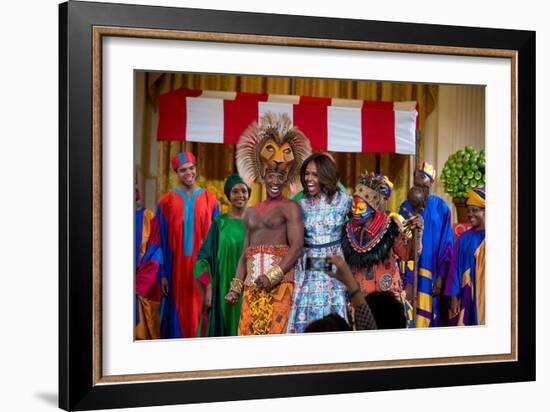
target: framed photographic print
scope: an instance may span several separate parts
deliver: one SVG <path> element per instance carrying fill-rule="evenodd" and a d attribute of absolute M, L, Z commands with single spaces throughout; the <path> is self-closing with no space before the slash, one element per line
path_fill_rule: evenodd
<path fill-rule="evenodd" d="M 60 4 L 60 407 L 68 411 L 522 381 L 535 380 L 534 176 L 535 32 L 524 31 L 82 2 Z M 384 291 L 400 304 L 403 327 L 384 327 L 371 296 Z M 316 329 L 314 333 L 300 333 L 330 312 L 339 313 L 345 329 Z M 339 268 L 327 256 L 343 255 L 352 280 L 332 290 Z M 358 299 L 365 294 L 377 327 L 361 328 Z M 333 171 L 333 185 L 317 181 L 308 165 Z M 466 253 L 464 240 L 483 232 Z M 403 239 L 405 254 L 399 254 L 398 239 Z M 325 158 L 317 163 L 307 157 L 311 154 Z M 239 249 L 229 245 L 241 235 Z M 443 207 L 430 206 L 437 196 Z M 315 199 L 328 203 L 324 210 Z M 222 232 L 235 223 L 235 231 Z"/>

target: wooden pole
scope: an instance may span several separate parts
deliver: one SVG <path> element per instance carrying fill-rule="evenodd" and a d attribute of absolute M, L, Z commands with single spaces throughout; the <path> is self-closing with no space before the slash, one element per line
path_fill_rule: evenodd
<path fill-rule="evenodd" d="M 413 280 L 412 307 L 413 305 L 413 319 L 414 327 L 416 327 L 417 321 L 417 302 L 418 280 L 418 240 L 419 242 L 418 235 L 418 230 L 416 227 L 413 232 L 414 257 Z"/>
<path fill-rule="evenodd" d="M 413 312 L 413 316 L 414 328 L 417 324 L 417 309 L 418 271 L 418 262 L 419 258 L 418 253 L 418 242 L 422 240 L 418 238 L 418 230 L 416 227 L 413 232 L 414 256 L 413 281 L 413 295 L 412 300 Z M 419 129 L 416 129 L 415 142 L 415 154 L 413 158 L 413 183 L 414 181 L 414 173 L 418 167 L 418 154 L 420 143 L 420 133 Z"/>
<path fill-rule="evenodd" d="M 164 174 L 165 164 L 164 160 L 165 154 L 165 148 L 166 142 L 158 142 L 158 155 L 157 176 L 158 182 L 156 198 L 157 203 L 160 196 L 164 193 L 165 187 L 165 179 Z"/>

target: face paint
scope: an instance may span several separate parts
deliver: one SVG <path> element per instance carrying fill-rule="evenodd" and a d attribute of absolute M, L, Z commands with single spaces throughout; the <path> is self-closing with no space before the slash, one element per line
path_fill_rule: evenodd
<path fill-rule="evenodd" d="M 367 210 L 361 216 L 362 219 L 360 220 L 364 221 L 370 217 L 373 214 L 374 210 L 371 206 L 368 206 Z"/>
<path fill-rule="evenodd" d="M 354 196 L 352 206 L 353 219 L 356 221 L 361 222 L 365 221 L 374 211 L 374 210 L 362 197 L 358 196 Z"/>

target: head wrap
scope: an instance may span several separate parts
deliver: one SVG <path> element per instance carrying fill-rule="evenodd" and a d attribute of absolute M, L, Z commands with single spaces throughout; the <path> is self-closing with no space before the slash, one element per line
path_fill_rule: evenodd
<path fill-rule="evenodd" d="M 236 162 L 239 175 L 249 184 L 256 180 L 264 179 L 267 173 L 274 171 L 280 173 L 285 176 L 286 181 L 290 184 L 299 182 L 299 173 L 302 163 L 311 153 L 311 146 L 308 138 L 297 128 L 292 126 L 292 122 L 288 114 L 268 111 L 257 122 L 253 122 L 241 136 L 236 148 Z"/>
<path fill-rule="evenodd" d="M 423 162 L 419 168 L 419 171 L 423 172 L 426 175 L 433 181 L 435 180 L 436 175 L 436 171 L 434 167 L 429 163 L 425 161 L 423 161 Z"/>
<path fill-rule="evenodd" d="M 224 192 L 228 200 L 230 200 L 230 194 L 233 187 L 237 184 L 243 184 L 247 187 L 249 196 L 250 196 L 251 192 L 251 189 L 238 174 L 234 174 L 229 176 L 228 176 L 225 182 L 224 187 Z"/>
<path fill-rule="evenodd" d="M 475 188 L 470 190 L 467 194 L 466 205 L 469 206 L 477 206 L 485 209 L 486 201 L 485 199 L 486 195 L 485 187 L 478 187 L 480 188 Z"/>
<path fill-rule="evenodd" d="M 196 164 L 196 159 L 192 152 L 180 152 L 173 156 L 173 157 L 171 161 L 171 164 L 174 171 L 177 171 L 178 168 L 185 164 L 190 162 L 191 163 Z"/>

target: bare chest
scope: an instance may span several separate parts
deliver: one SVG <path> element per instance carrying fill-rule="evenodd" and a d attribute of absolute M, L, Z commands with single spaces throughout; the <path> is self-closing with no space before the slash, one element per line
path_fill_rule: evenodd
<path fill-rule="evenodd" d="M 248 229 L 253 232 L 261 230 L 276 230 L 281 228 L 285 226 L 287 220 L 284 211 L 284 204 L 273 209 L 266 214 L 262 214 L 255 210 L 251 211 L 248 222 Z"/>

